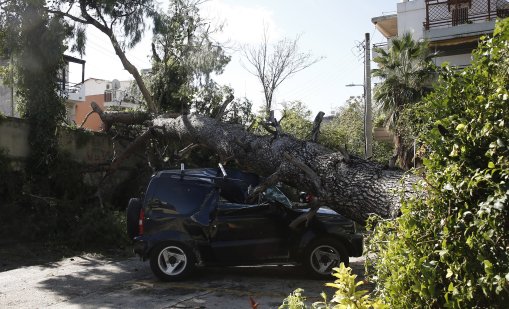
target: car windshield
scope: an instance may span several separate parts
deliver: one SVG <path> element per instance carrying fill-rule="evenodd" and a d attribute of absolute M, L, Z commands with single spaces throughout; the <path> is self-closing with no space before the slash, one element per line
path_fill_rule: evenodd
<path fill-rule="evenodd" d="M 289 208 L 292 208 L 292 203 L 284 193 L 280 191 L 280 189 L 274 186 L 270 186 L 272 187 L 267 188 L 264 195 L 264 198 L 269 201 L 273 201 L 278 202 Z"/>

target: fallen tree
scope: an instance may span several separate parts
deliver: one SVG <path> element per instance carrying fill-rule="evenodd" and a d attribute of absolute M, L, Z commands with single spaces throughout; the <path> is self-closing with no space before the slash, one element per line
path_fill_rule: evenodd
<path fill-rule="evenodd" d="M 93 104 L 93 110 L 99 114 L 107 129 L 116 123 L 143 123 L 148 129 L 135 140 L 127 150 L 113 161 L 111 171 L 115 170 L 132 151 L 146 145 L 150 139 L 163 137 L 177 139 L 190 145 L 180 152 L 181 156 L 198 146 L 208 148 L 216 153 L 223 163 L 234 161 L 245 170 L 267 177 L 265 182 L 253 191 L 259 192 L 269 185 L 282 182 L 300 190 L 311 192 L 315 197 L 311 205 L 315 211 L 319 206 L 326 205 L 338 212 L 360 223 L 364 223 L 371 213 L 384 218 L 395 217 L 399 212 L 401 192 L 412 193 L 412 184 L 418 179 L 414 176 L 405 174 L 400 170 L 390 169 L 382 165 L 350 155 L 344 150 L 335 152 L 313 141 L 303 141 L 283 132 L 274 120 L 271 127 L 266 126 L 271 135 L 258 135 L 248 132 L 243 126 L 220 122 L 219 117 L 212 118 L 200 115 L 164 115 L 150 119 L 149 115 L 103 112 L 97 105 Z M 317 117 L 314 131 L 319 124 L 321 117 Z M 315 213 L 311 211 L 303 220 L 307 219 Z"/>
<path fill-rule="evenodd" d="M 123 159 L 139 147 L 143 147 L 151 138 L 170 137 L 191 144 L 182 151 L 182 155 L 199 146 L 208 148 L 217 153 L 223 162 L 234 160 L 244 169 L 267 177 L 267 181 L 253 192 L 259 192 L 265 186 L 280 181 L 299 189 L 311 192 L 316 196 L 312 205 L 315 211 L 319 205 L 326 205 L 343 214 L 359 222 L 364 222 L 370 214 L 376 214 L 384 218 L 393 217 L 398 214 L 400 204 L 399 189 L 410 191 L 411 185 L 416 179 L 411 176 L 404 176 L 401 171 L 388 169 L 382 166 L 348 154 L 346 151 L 334 152 L 312 141 L 300 141 L 284 133 L 273 119 L 273 127 L 267 127 L 270 136 L 258 136 L 245 131 L 243 127 L 219 122 L 220 117 L 210 118 L 197 115 L 170 115 L 160 116 L 155 114 L 165 110 L 155 101 L 137 70 L 126 57 L 124 48 L 133 46 L 140 41 L 148 20 L 161 21 L 158 9 L 153 0 L 140 0 L 115 3 L 96 1 L 48 1 L 48 13 L 63 18 L 68 22 L 75 25 L 76 45 L 77 50 L 82 51 L 85 43 L 85 26 L 93 26 L 106 35 L 126 70 L 132 74 L 143 96 L 148 111 L 152 113 L 105 113 L 93 105 L 94 112 L 99 113 L 107 129 L 118 122 L 125 125 L 136 124 L 143 124 L 148 130 L 140 135 L 127 151 L 114 160 L 110 172 L 115 170 L 121 163 Z M 197 3 L 184 1 L 175 4 L 195 10 Z M 312 135 L 315 141 L 319 131 L 318 125 L 321 117 L 317 117 Z M 303 62 L 296 59 L 297 66 L 306 67 L 306 58 Z M 227 98 L 220 111 L 224 111 L 226 105 L 234 98 Z M 168 34 L 175 34 L 170 27 Z M 191 106 L 186 106 L 183 110 L 188 110 Z M 219 60 L 222 64 L 226 59 Z"/>

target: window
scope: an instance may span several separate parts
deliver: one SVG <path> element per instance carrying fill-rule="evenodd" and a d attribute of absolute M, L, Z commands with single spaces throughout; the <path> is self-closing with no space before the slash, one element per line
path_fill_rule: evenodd
<path fill-rule="evenodd" d="M 209 194 L 213 188 L 209 185 L 204 185 L 195 183 L 183 182 L 179 180 L 170 180 L 162 178 L 154 179 L 156 183 L 152 183 L 151 186 L 155 186 L 152 196 L 149 197 L 148 206 L 150 208 L 163 208 L 165 213 L 179 215 L 190 215 L 195 213 L 209 196 Z"/>
<path fill-rule="evenodd" d="M 112 102 L 112 92 L 110 91 L 105 91 L 104 94 L 104 101 L 107 102 Z"/>

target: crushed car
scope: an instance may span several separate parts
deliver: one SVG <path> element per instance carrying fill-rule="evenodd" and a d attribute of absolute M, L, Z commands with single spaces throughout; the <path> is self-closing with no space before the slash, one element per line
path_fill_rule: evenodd
<path fill-rule="evenodd" d="M 257 175 L 236 170 L 225 170 L 221 168 L 188 169 L 159 171 L 152 176 L 143 197 L 130 199 L 127 209 L 127 229 L 129 236 L 134 242 L 134 252 L 144 260 L 149 260 L 152 271 L 160 280 L 169 281 L 182 279 L 188 276 L 196 266 L 218 265 L 231 266 L 275 263 L 286 264 L 303 264 L 312 275 L 321 278 L 330 276 L 332 269 L 342 262 L 348 266 L 349 257 L 357 257 L 363 254 L 363 235 L 357 232 L 354 222 L 328 209 L 320 209 L 314 218 L 307 224 L 303 223 L 296 228 L 290 228 L 288 224 L 308 210 L 294 207 L 292 203 L 278 187 L 269 187 L 260 195 L 255 203 L 246 203 L 251 189 L 257 186 L 263 180 Z"/>

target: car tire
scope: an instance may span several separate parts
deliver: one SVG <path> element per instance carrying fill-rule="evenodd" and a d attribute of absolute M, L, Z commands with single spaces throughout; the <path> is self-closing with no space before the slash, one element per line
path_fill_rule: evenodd
<path fill-rule="evenodd" d="M 168 242 L 157 246 L 151 251 L 150 258 L 150 265 L 153 273 L 160 279 L 164 281 L 176 281 L 187 277 L 191 273 L 194 268 L 196 261 L 195 257 L 191 250 L 186 246 L 182 244 L 174 242 Z"/>
<path fill-rule="evenodd" d="M 326 237 L 328 238 L 319 238 L 313 241 L 306 247 L 303 258 L 304 265 L 312 276 L 316 278 L 323 279 L 330 278 L 334 267 L 339 267 L 340 263 L 344 263 L 345 267 L 349 265 L 349 257 L 348 252 L 342 242 L 336 239 Z"/>
<path fill-rule="evenodd" d="M 142 207 L 141 200 L 138 198 L 131 198 L 129 201 L 128 206 L 126 210 L 126 221 L 127 233 L 131 241 L 135 238 L 133 237 L 139 236 L 139 230 L 138 226 L 139 222 L 140 211 Z"/>

